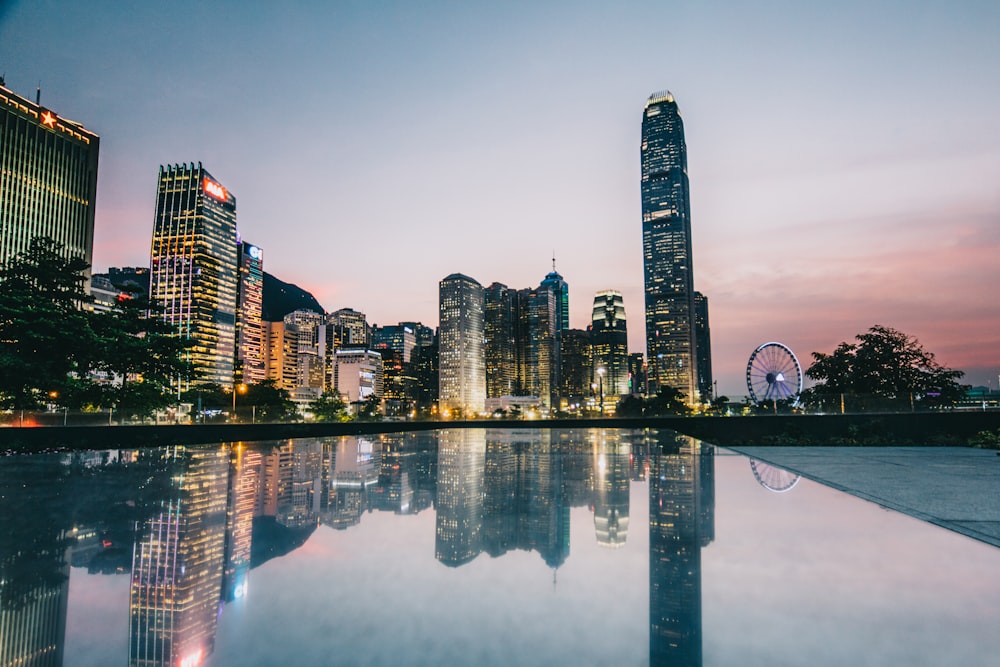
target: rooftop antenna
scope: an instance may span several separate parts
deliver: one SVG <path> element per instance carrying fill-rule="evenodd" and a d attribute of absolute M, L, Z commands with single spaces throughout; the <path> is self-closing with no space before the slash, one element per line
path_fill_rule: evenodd
<path fill-rule="evenodd" d="M 2 73 L 4 74 L 0 74 L 0 86 L 5 86 L 5 78 L 6 72 Z"/>
<path fill-rule="evenodd" d="M 553 272 L 555 272 L 556 268 L 556 263 L 555 252 L 553 248 L 552 257 L 552 262 Z"/>
<path fill-rule="evenodd" d="M 38 86 L 36 90 L 36 105 L 40 105 L 40 101 L 41 91 L 40 82 L 39 80 Z"/>

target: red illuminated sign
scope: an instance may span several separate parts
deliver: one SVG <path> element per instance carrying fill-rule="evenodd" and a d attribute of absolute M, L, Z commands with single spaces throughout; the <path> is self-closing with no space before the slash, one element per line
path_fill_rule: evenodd
<path fill-rule="evenodd" d="M 203 188 L 204 192 L 217 199 L 224 202 L 227 201 L 227 192 L 225 188 L 219 184 L 206 177 L 203 180 Z"/>
<path fill-rule="evenodd" d="M 40 115 L 41 122 L 45 126 L 54 129 L 57 121 L 57 116 L 51 112 L 47 110 L 43 110 Z"/>

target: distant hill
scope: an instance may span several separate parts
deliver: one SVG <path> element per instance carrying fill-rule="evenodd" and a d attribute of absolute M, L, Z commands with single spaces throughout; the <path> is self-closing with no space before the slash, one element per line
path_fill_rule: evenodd
<path fill-rule="evenodd" d="M 293 284 L 286 283 L 265 272 L 263 284 L 262 317 L 264 321 L 275 322 L 282 321 L 285 315 L 296 310 L 309 310 L 319 313 L 324 313 L 325 311 L 312 294 Z"/>

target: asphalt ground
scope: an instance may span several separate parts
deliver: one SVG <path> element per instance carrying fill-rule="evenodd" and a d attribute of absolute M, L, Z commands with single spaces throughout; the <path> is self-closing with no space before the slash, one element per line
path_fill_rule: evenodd
<path fill-rule="evenodd" d="M 1000 456 L 997 451 L 962 447 L 942 447 L 736 446 L 727 448 L 877 504 L 984 542 L 1000 547 Z"/>

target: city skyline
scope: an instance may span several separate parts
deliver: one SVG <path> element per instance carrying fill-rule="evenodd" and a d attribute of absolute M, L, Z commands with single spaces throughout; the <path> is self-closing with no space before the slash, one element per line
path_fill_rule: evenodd
<path fill-rule="evenodd" d="M 436 324 L 437 280 L 453 271 L 512 285 L 536 285 L 555 253 L 560 275 L 572 286 L 569 326 L 585 327 L 594 293 L 618 289 L 637 319 L 642 290 L 638 189 L 639 113 L 649 91 L 670 88 L 681 104 L 688 150 L 695 285 L 710 299 L 714 374 L 721 394 L 743 395 L 745 362 L 756 345 L 774 339 L 788 344 L 808 367 L 810 351 L 826 352 L 876 323 L 914 334 L 945 365 L 967 371 L 964 383 L 996 386 L 1000 362 L 1000 310 L 982 296 L 999 279 L 1000 135 L 991 116 L 1000 100 L 993 73 L 1000 58 L 1000 9 L 988 3 L 851 5 L 835 8 L 717 6 L 682 8 L 632 3 L 618 11 L 593 5 L 499 8 L 333 6 L 245 12 L 231 5 L 192 8 L 196 22 L 175 7 L 142 7 L 126 19 L 109 3 L 67 8 L 54 2 L 12 3 L 0 8 L 0 71 L 12 91 L 30 98 L 41 80 L 41 103 L 101 136 L 93 270 L 147 264 L 157 165 L 199 160 L 240 197 L 240 231 L 267 252 L 268 272 L 311 291 L 328 310 L 355 307 L 379 325 L 413 320 Z M 630 327 L 630 351 L 644 350 L 642 326 Z M 165 102 L 176 95 L 195 102 L 185 111 Z"/>

